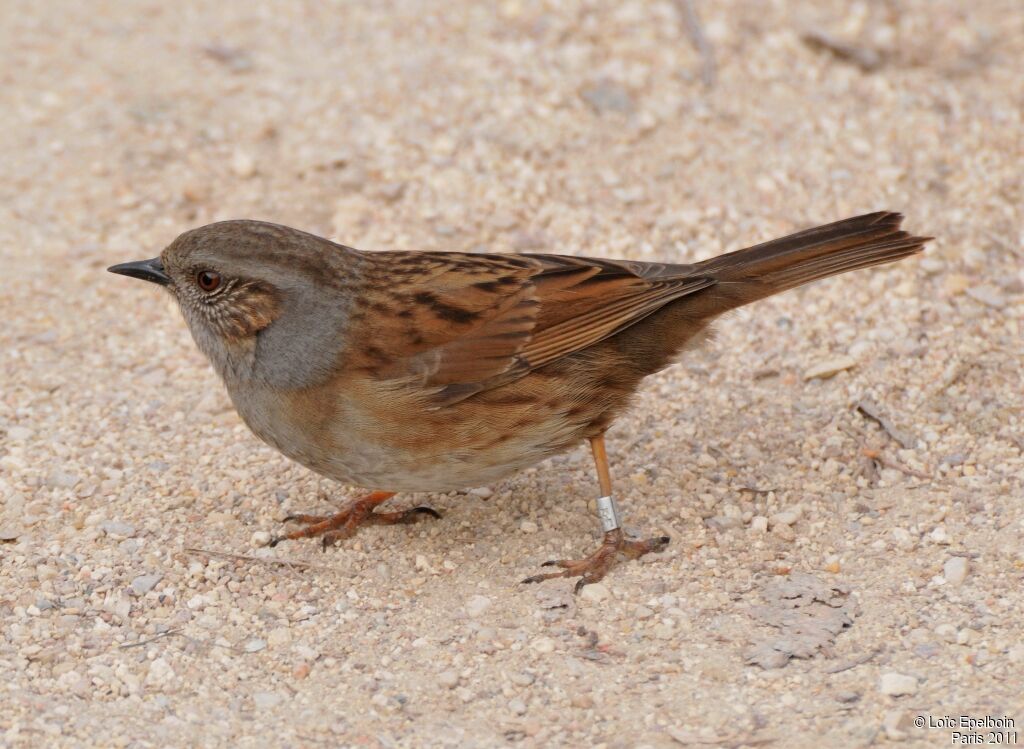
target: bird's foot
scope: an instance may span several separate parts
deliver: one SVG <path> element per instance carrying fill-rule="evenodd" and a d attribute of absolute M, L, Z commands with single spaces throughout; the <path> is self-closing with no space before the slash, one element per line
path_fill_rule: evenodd
<path fill-rule="evenodd" d="M 285 540 L 320 537 L 324 551 L 329 545 L 353 536 L 360 525 L 388 525 L 413 522 L 425 515 L 438 519 L 442 516 L 430 507 L 420 506 L 405 510 L 389 512 L 374 512 L 375 507 L 394 496 L 394 492 L 374 492 L 347 503 L 340 512 L 327 516 L 303 514 L 288 515 L 283 522 L 297 522 L 303 524 L 303 528 L 272 538 L 269 545 L 273 547 Z"/>
<path fill-rule="evenodd" d="M 562 568 L 561 571 L 534 575 L 522 581 L 524 583 L 535 583 L 550 579 L 562 577 L 579 577 L 573 592 L 578 593 L 585 585 L 600 581 L 616 563 L 620 557 L 631 560 L 637 559 L 648 553 L 664 551 L 671 539 L 667 535 L 638 541 L 626 540 L 621 530 L 617 529 L 605 533 L 601 546 L 591 555 L 579 560 L 553 560 L 546 562 L 541 566 L 554 566 Z"/>

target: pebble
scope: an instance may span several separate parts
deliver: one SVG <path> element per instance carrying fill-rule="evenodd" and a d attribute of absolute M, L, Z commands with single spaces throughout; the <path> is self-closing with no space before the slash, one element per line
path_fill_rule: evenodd
<path fill-rule="evenodd" d="M 918 683 L 916 678 L 910 675 L 894 672 L 889 672 L 882 675 L 879 688 L 882 694 L 893 696 L 914 695 L 918 689 Z"/>
<path fill-rule="evenodd" d="M 750 522 L 750 528 L 753 532 L 760 533 L 766 533 L 769 525 L 769 521 L 767 517 L 758 515 L 752 518 Z"/>
<path fill-rule="evenodd" d="M 279 627 L 274 629 L 268 634 L 267 641 L 271 647 L 280 647 L 285 645 L 289 645 L 292 641 L 292 635 L 290 629 L 286 627 Z"/>
<path fill-rule="evenodd" d="M 108 521 L 100 524 L 100 529 L 108 535 L 115 537 L 127 538 L 135 535 L 135 527 L 128 523 L 120 521 Z"/>
<path fill-rule="evenodd" d="M 891 531 L 894 541 L 895 546 L 901 550 L 906 551 L 910 551 L 916 546 L 916 542 L 910 532 L 903 528 L 897 527 Z"/>
<path fill-rule="evenodd" d="M 270 533 L 266 531 L 261 530 L 259 531 L 255 531 L 251 536 L 250 542 L 251 546 L 258 548 L 267 546 L 270 542 L 272 537 Z"/>
<path fill-rule="evenodd" d="M 153 686 L 163 686 L 172 680 L 176 673 L 163 657 L 158 657 L 151 662 L 145 680 L 145 684 Z"/>
<path fill-rule="evenodd" d="M 842 371 L 855 367 L 857 363 L 852 357 L 843 355 L 817 362 L 806 370 L 803 377 L 805 381 L 813 379 L 827 379 L 837 374 Z"/>
<path fill-rule="evenodd" d="M 549 637 L 537 637 L 531 643 L 531 648 L 537 652 L 543 654 L 547 654 L 553 652 L 555 649 L 555 642 Z"/>
<path fill-rule="evenodd" d="M 579 596 L 582 600 L 593 603 L 601 602 L 607 600 L 611 595 L 610 590 L 602 583 L 598 582 L 584 586 Z"/>
<path fill-rule="evenodd" d="M 493 496 L 493 490 L 487 487 L 479 487 L 469 490 L 470 494 L 483 499 L 487 499 Z"/>
<path fill-rule="evenodd" d="M 320 652 L 316 649 L 300 643 L 301 644 L 295 644 L 291 650 L 303 660 L 312 662 L 318 660 L 320 657 Z"/>
<path fill-rule="evenodd" d="M 508 704 L 510 711 L 517 715 L 524 715 L 527 711 L 527 706 L 524 701 L 518 698 L 511 699 Z"/>
<path fill-rule="evenodd" d="M 269 692 L 261 691 L 253 693 L 253 703 L 256 708 L 262 710 L 268 710 L 273 708 L 280 704 L 284 699 L 283 695 L 277 692 Z"/>
<path fill-rule="evenodd" d="M 882 726 L 888 739 L 894 741 L 900 741 L 907 738 L 908 732 L 912 724 L 911 719 L 907 712 L 902 710 L 891 710 L 886 712 L 882 722 Z"/>
<path fill-rule="evenodd" d="M 537 524 L 535 522 L 528 520 L 523 520 L 520 524 L 520 530 L 525 533 L 530 534 L 536 533 L 539 529 Z"/>
<path fill-rule="evenodd" d="M 616 112 L 626 114 L 632 112 L 635 106 L 631 94 L 621 85 L 608 79 L 602 79 L 595 84 L 587 87 L 580 92 L 582 97 L 599 115 L 608 112 Z"/>
<path fill-rule="evenodd" d="M 491 606 L 492 601 L 489 597 L 481 595 L 474 595 L 468 599 L 465 605 L 466 612 L 470 617 L 475 618 L 482 616 L 487 609 Z"/>
<path fill-rule="evenodd" d="M 650 618 L 654 615 L 654 611 L 648 607 L 643 605 L 637 605 L 634 611 L 634 618 L 641 620 L 645 620 Z"/>
<path fill-rule="evenodd" d="M 243 179 L 248 179 L 255 175 L 256 171 L 256 162 L 253 156 L 244 150 L 236 150 L 233 155 L 231 162 L 231 168 L 235 175 Z"/>
<path fill-rule="evenodd" d="M 72 488 L 79 482 L 79 477 L 75 474 L 61 470 L 55 470 L 48 474 L 45 481 L 46 485 L 52 488 Z"/>
<path fill-rule="evenodd" d="M 992 285 L 987 284 L 975 286 L 966 289 L 966 294 L 970 297 L 990 307 L 998 309 L 1005 307 L 1006 303 L 1006 299 L 999 289 Z"/>
<path fill-rule="evenodd" d="M 534 675 L 528 672 L 521 671 L 519 672 L 514 672 L 509 676 L 512 683 L 518 686 L 523 687 L 529 686 L 534 683 L 535 679 Z"/>
<path fill-rule="evenodd" d="M 14 442 L 20 442 L 29 440 L 33 436 L 33 431 L 29 428 L 22 426 L 12 426 L 7 431 L 7 438 Z"/>
<path fill-rule="evenodd" d="M 953 585 L 959 585 L 963 583 L 967 576 L 969 569 L 968 559 L 964 557 L 952 557 L 945 562 L 943 569 L 943 575 L 946 581 Z"/>
<path fill-rule="evenodd" d="M 798 520 L 799 516 L 797 512 L 793 511 L 784 511 L 772 515 L 769 519 L 770 525 L 774 527 L 782 525 L 787 526 L 793 525 Z"/>
<path fill-rule="evenodd" d="M 957 637 L 957 631 L 956 627 L 948 623 L 944 623 L 935 627 L 934 631 L 936 635 L 945 641 L 951 643 L 955 642 Z"/>
<path fill-rule="evenodd" d="M 439 685 L 445 688 L 452 689 L 458 685 L 460 678 L 458 673 L 453 670 L 446 670 L 439 673 L 437 679 Z"/>
<path fill-rule="evenodd" d="M 267 645 L 266 640 L 255 638 L 246 642 L 244 646 L 245 652 L 252 653 L 261 651 L 265 649 Z"/>
<path fill-rule="evenodd" d="M 783 524 L 778 524 L 772 528 L 772 534 L 786 541 L 795 541 L 796 535 L 791 526 Z"/>
<path fill-rule="evenodd" d="M 154 574 L 142 575 L 137 577 L 132 580 L 130 587 L 133 593 L 138 596 L 142 596 L 151 591 L 160 581 L 163 577 L 163 573 L 152 573 Z"/>

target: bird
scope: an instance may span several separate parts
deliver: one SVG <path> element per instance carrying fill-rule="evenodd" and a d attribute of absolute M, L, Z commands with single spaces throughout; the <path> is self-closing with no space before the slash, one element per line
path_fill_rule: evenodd
<path fill-rule="evenodd" d="M 313 472 L 368 491 L 330 515 L 295 514 L 284 519 L 291 529 L 270 542 L 319 537 L 324 548 L 353 535 L 361 525 L 408 523 L 440 514 L 428 506 L 386 511 L 377 507 L 399 492 L 448 492 L 484 486 L 586 442 L 590 444 L 598 483 L 597 510 L 603 535 L 598 549 L 580 558 L 546 561 L 553 570 L 528 577 L 527 584 L 558 577 L 577 578 L 575 590 L 604 578 L 616 563 L 666 549 L 669 537 L 627 538 L 609 470 L 605 433 L 627 407 L 644 380 L 708 337 L 713 321 L 730 310 L 818 279 L 900 260 L 921 251 L 929 238 L 901 230 L 902 214 L 878 210 L 686 265 L 539 253 L 506 254 L 429 251 L 362 251 L 286 226 L 254 220 L 227 220 L 184 231 L 155 258 L 113 265 L 108 271 L 162 285 L 174 297 L 194 340 L 222 380 L 238 415 L 258 438 Z"/>

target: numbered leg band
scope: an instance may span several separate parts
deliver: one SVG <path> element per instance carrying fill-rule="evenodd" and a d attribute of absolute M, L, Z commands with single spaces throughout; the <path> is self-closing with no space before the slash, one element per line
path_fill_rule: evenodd
<path fill-rule="evenodd" d="M 616 502 L 612 496 L 604 496 L 597 499 L 597 510 L 601 523 L 603 531 L 607 532 L 619 529 L 621 526 L 621 520 L 619 510 Z"/>

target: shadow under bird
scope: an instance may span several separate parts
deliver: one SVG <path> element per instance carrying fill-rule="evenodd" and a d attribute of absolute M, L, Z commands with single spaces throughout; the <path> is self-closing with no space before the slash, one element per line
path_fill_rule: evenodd
<path fill-rule="evenodd" d="M 706 337 L 710 323 L 723 312 L 815 280 L 904 258 L 920 251 L 927 239 L 900 230 L 900 214 L 876 211 L 691 264 L 665 264 L 544 254 L 475 254 L 440 252 L 363 252 L 288 227 L 251 220 L 225 221 L 190 230 L 173 241 L 157 258 L 112 266 L 109 271 L 163 285 L 176 299 L 194 339 L 222 379 L 238 414 L 259 438 L 309 469 L 341 482 L 374 490 L 330 516 L 294 515 L 285 520 L 302 526 L 272 541 L 320 536 L 325 545 L 350 536 L 364 523 L 395 524 L 438 513 L 425 507 L 386 512 L 374 509 L 398 492 L 444 492 L 487 484 L 589 440 L 601 491 L 597 504 L 604 535 L 600 548 L 585 558 L 547 562 L 558 570 L 527 578 L 579 577 L 576 588 L 601 579 L 617 561 L 664 549 L 669 538 L 629 539 L 624 535 L 610 477 L 603 435 L 646 377 L 671 364 L 682 350 Z"/>

